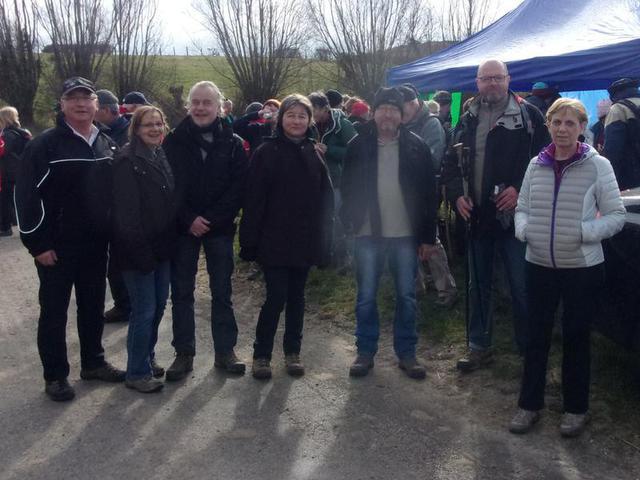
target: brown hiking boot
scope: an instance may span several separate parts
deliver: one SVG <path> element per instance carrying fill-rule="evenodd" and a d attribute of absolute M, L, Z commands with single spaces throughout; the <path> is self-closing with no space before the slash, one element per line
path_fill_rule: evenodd
<path fill-rule="evenodd" d="M 400 359 L 399 362 L 399 368 L 403 370 L 409 378 L 416 379 L 422 379 L 426 378 L 426 370 L 424 366 L 419 363 L 415 357 L 408 357 L 410 358 Z"/>
<path fill-rule="evenodd" d="M 466 373 L 471 372 L 488 365 L 493 362 L 493 352 L 490 350 L 481 350 L 469 349 L 466 355 L 457 361 L 457 369 L 462 372 Z"/>
<path fill-rule="evenodd" d="M 252 372 L 252 376 L 257 379 L 264 380 L 272 378 L 272 372 L 270 364 L 270 360 L 266 358 L 255 358 L 253 362 Z"/>
<path fill-rule="evenodd" d="M 539 411 L 534 411 L 518 408 L 518 410 L 513 418 L 510 423 L 509 428 L 509 432 L 516 434 L 523 434 L 529 432 L 533 427 L 540 419 L 540 415 Z"/>
<path fill-rule="evenodd" d="M 185 354 L 178 353 L 170 367 L 167 370 L 165 379 L 168 381 L 177 381 L 181 380 L 187 376 L 189 372 L 193 371 L 193 355 Z"/>
<path fill-rule="evenodd" d="M 285 356 L 285 364 L 287 373 L 291 376 L 300 376 L 304 375 L 305 371 L 304 365 L 301 363 L 299 354 L 295 353 Z"/>
<path fill-rule="evenodd" d="M 352 377 L 362 377 L 366 376 L 369 372 L 369 370 L 373 368 L 374 364 L 373 356 L 370 355 L 358 354 L 356 358 L 352 364 L 349 370 L 349 375 Z"/>
<path fill-rule="evenodd" d="M 220 354 L 216 353 L 215 356 L 214 366 L 225 370 L 230 373 L 239 374 L 241 375 L 245 373 L 246 365 L 238 359 L 233 350 L 229 353 L 225 354 Z"/>

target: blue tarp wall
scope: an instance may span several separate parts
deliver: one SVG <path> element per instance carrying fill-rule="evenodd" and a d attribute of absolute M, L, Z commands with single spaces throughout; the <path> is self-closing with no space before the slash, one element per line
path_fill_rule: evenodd
<path fill-rule="evenodd" d="M 496 58 L 507 62 L 511 79 L 511 89 L 518 91 L 529 91 L 535 81 L 544 81 L 562 91 L 577 91 L 603 89 L 615 80 L 624 77 L 640 77 L 640 1 L 634 0 L 525 0 L 521 5 L 485 29 L 464 41 L 437 53 L 414 62 L 389 69 L 386 80 L 390 86 L 411 82 L 421 91 L 447 90 L 452 91 L 476 91 L 475 79 L 478 65 L 487 58 Z"/>

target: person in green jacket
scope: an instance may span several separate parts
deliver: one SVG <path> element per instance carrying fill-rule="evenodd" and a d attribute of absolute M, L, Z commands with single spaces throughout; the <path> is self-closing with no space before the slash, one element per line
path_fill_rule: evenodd
<path fill-rule="evenodd" d="M 352 138 L 356 136 L 356 130 L 341 110 L 331 108 L 327 96 L 321 92 L 313 92 L 307 96 L 312 105 L 315 125 L 316 149 L 325 161 L 329 170 L 330 177 L 334 190 L 334 202 L 337 212 L 341 205 L 340 184 L 347 145 Z M 349 263 L 346 240 L 344 229 L 339 221 L 335 222 L 333 246 L 332 264 L 337 267 L 343 267 Z"/>

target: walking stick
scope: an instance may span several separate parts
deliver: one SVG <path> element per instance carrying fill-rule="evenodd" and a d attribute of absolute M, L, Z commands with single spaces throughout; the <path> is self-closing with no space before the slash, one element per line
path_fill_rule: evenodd
<path fill-rule="evenodd" d="M 467 253 L 468 257 L 465 262 L 465 327 L 467 349 L 469 346 L 470 340 L 469 336 L 470 314 L 470 270 L 469 259 L 474 263 L 474 275 L 477 275 L 477 269 L 475 263 L 475 256 L 471 240 L 471 218 L 466 223 L 465 233 Z M 452 147 L 455 151 L 458 161 L 458 166 L 462 174 L 463 186 L 463 195 L 465 199 L 469 198 L 470 155 L 470 147 L 464 147 L 464 143 L 457 143 Z"/>

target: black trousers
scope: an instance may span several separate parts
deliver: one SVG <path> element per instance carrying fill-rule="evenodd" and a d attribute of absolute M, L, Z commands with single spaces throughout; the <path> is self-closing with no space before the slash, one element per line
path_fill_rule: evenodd
<path fill-rule="evenodd" d="M 261 309 L 257 324 L 253 358 L 266 358 L 271 359 L 274 341 L 280 315 L 286 304 L 283 349 L 285 355 L 300 352 L 301 347 L 305 302 L 304 291 L 309 270 L 309 267 L 263 267 L 266 286 L 266 299 Z"/>
<path fill-rule="evenodd" d="M 15 213 L 13 201 L 13 193 L 15 185 L 14 181 L 9 179 L 9 177 L 5 170 L 0 172 L 1 177 L 0 204 L 0 231 L 6 231 L 11 229 L 12 224 L 15 223 Z"/>
<path fill-rule="evenodd" d="M 108 266 L 107 277 L 114 304 L 115 307 L 128 315 L 131 311 L 131 307 L 128 293 L 122 273 L 116 263 L 111 257 L 108 262 Z"/>
<path fill-rule="evenodd" d="M 563 347 L 562 372 L 562 386 L 564 409 L 566 413 L 583 414 L 589 409 L 590 363 L 590 328 L 598 306 L 597 297 L 604 280 L 604 264 L 591 267 L 570 269 L 556 269 L 539 266 L 527 262 L 527 288 L 530 311 L 528 337 L 519 406 L 527 410 L 538 410 L 543 409 L 548 357 L 554 321 L 554 315 L 561 300 L 563 305 L 562 325 Z"/>
<path fill-rule="evenodd" d="M 55 266 L 45 267 L 36 262 L 40 283 L 39 293 L 40 313 L 37 338 L 39 352 L 44 370 L 44 377 L 47 381 L 65 379 L 69 373 L 66 344 L 66 334 L 67 314 L 72 288 L 75 287 L 77 310 L 77 326 L 81 355 L 81 367 L 85 369 L 93 369 L 101 366 L 105 363 L 102 345 L 104 300 L 107 256 L 107 245 L 101 244 L 84 245 L 73 252 L 57 252 L 58 260 Z"/>

